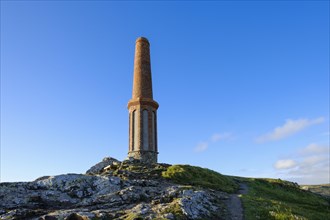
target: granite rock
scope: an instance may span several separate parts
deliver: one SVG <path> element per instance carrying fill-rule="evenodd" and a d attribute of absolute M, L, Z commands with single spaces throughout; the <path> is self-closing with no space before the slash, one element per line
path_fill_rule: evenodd
<path fill-rule="evenodd" d="M 84 174 L 69 174 L 53 176 L 45 176 L 31 182 L 0 183 L 0 219 L 36 219 L 45 220 L 74 219 L 78 220 L 95 219 L 160 219 L 227 219 L 222 201 L 229 197 L 225 193 L 175 184 L 161 177 L 161 172 L 167 170 L 168 164 L 145 164 L 138 161 L 125 161 L 121 162 L 111 157 L 107 157 L 91 168 Z"/>

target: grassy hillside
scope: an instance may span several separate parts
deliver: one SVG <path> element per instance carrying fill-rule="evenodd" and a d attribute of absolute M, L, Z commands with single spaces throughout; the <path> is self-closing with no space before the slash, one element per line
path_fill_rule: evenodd
<path fill-rule="evenodd" d="M 233 178 L 222 175 L 214 171 L 204 168 L 194 166 L 186 165 L 172 165 L 165 171 L 162 174 L 163 177 L 171 180 L 177 183 L 187 185 L 198 186 L 206 188 L 209 188 L 226 192 L 231 193 L 235 192 L 238 188 L 238 184 L 233 180 Z"/>
<path fill-rule="evenodd" d="M 310 192 L 306 191 L 300 189 L 299 185 L 294 183 L 280 180 L 270 179 L 240 179 L 249 185 L 249 191 L 247 195 L 242 195 L 242 200 L 246 219 L 280 219 L 291 220 L 301 219 L 320 220 L 329 219 L 330 213 L 329 199 L 320 196 Z"/>
<path fill-rule="evenodd" d="M 247 194 L 241 196 L 245 215 L 245 219 L 250 220 L 260 219 L 269 220 L 273 219 L 278 220 L 321 220 L 330 219 L 330 199 L 325 197 L 320 196 L 311 192 L 301 189 L 300 186 L 294 183 L 286 181 L 271 179 L 261 179 L 233 177 L 222 175 L 214 171 L 208 169 L 186 165 L 174 165 L 169 167 L 166 171 L 162 172 L 162 176 L 175 182 L 180 184 L 197 186 L 224 191 L 232 194 L 238 190 L 238 182 L 245 184 L 247 184 L 249 189 Z"/>

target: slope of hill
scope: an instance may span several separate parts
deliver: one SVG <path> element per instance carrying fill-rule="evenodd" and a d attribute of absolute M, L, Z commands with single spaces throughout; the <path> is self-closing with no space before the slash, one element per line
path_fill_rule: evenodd
<path fill-rule="evenodd" d="M 68 220 L 105 219 L 176 219 L 180 220 L 197 219 L 243 219 L 243 211 L 239 195 L 243 202 L 245 219 L 325 219 L 330 215 L 329 199 L 301 189 L 296 184 L 280 180 L 264 179 L 253 179 L 225 176 L 208 169 L 186 165 L 155 164 L 151 165 L 141 163 L 137 161 L 125 161 L 121 162 L 113 158 L 106 158 L 101 162 L 95 165 L 84 174 L 70 174 L 55 176 L 48 176 L 42 177 L 32 182 L 0 183 L 0 219 L 27 219 L 50 220 L 64 219 Z"/>
<path fill-rule="evenodd" d="M 302 189 L 310 191 L 317 194 L 322 195 L 326 197 L 330 198 L 330 184 L 323 184 L 319 185 L 301 185 L 301 187 Z"/>
<path fill-rule="evenodd" d="M 212 179 L 214 171 L 197 167 L 193 167 L 188 165 L 175 165 L 168 168 L 166 175 L 171 177 L 176 182 L 206 187 L 221 190 L 225 189 L 229 192 L 234 192 L 238 187 L 236 183 L 240 184 L 245 183 L 248 187 L 248 193 L 240 195 L 243 203 L 244 212 L 244 216 L 246 220 L 263 219 L 279 219 L 294 220 L 301 219 L 322 220 L 330 218 L 330 199 L 316 194 L 312 190 L 323 193 L 328 189 L 329 184 L 321 186 L 323 187 L 313 187 L 309 190 L 313 192 L 302 190 L 298 184 L 278 179 L 262 179 L 225 176 L 220 180 Z M 206 177 L 203 173 L 209 172 L 210 176 Z M 228 179 L 223 184 L 224 177 Z"/>
<path fill-rule="evenodd" d="M 242 196 L 243 205 L 245 210 L 245 215 L 246 219 L 303 219 L 320 220 L 329 219 L 330 215 L 330 200 L 314 193 L 300 189 L 298 184 L 277 179 L 247 179 L 240 179 L 246 181 L 249 187 L 249 193 Z"/>

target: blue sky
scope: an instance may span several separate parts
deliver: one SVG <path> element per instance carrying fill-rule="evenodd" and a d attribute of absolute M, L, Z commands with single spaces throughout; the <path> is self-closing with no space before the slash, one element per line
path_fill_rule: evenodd
<path fill-rule="evenodd" d="M 1 1 L 1 181 L 29 181 L 41 176 L 68 173 L 82 173 L 107 155 L 122 160 L 126 157 L 128 149 L 128 116 L 127 103 L 131 97 L 135 39 L 142 35 L 150 40 L 154 98 L 160 105 L 158 112 L 158 133 L 159 161 L 174 164 L 190 164 L 209 168 L 228 175 L 280 178 L 304 184 L 329 183 L 329 1 L 194 1 L 170 2 L 98 1 Z"/>

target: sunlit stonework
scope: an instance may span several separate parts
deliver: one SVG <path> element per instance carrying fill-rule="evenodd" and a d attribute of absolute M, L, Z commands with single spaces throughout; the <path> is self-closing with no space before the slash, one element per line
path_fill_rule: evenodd
<path fill-rule="evenodd" d="M 149 163 L 156 163 L 157 161 L 158 148 L 157 143 L 157 110 L 159 106 L 157 102 L 153 100 L 151 71 L 150 58 L 150 44 L 146 38 L 141 37 L 136 40 L 134 66 L 134 74 L 132 98 L 128 103 L 129 117 L 129 148 L 128 157 L 140 160 Z"/>

